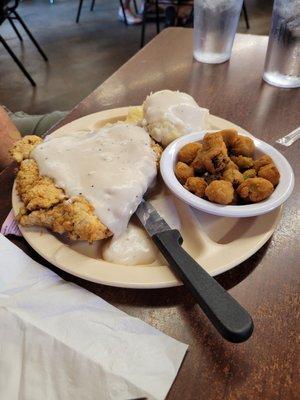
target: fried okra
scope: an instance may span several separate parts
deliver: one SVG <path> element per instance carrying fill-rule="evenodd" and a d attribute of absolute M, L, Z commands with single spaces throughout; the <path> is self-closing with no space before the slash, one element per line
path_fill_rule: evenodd
<path fill-rule="evenodd" d="M 271 163 L 260 168 L 258 172 L 258 176 L 266 179 L 272 183 L 274 187 L 278 185 L 280 178 L 280 174 L 276 166 L 272 163 Z"/>
<path fill-rule="evenodd" d="M 261 156 L 261 157 L 254 161 L 254 169 L 258 172 L 260 168 L 266 165 L 273 163 L 273 162 L 272 158 L 267 155 L 266 155 Z"/>
<path fill-rule="evenodd" d="M 176 176 L 180 183 L 185 184 L 186 180 L 190 177 L 193 177 L 194 175 L 194 169 L 188 165 L 182 162 L 178 162 L 176 165 L 175 172 Z"/>
<path fill-rule="evenodd" d="M 178 179 L 184 187 L 192 193 L 200 197 L 206 197 L 209 201 L 225 205 L 231 205 L 245 203 L 255 203 L 263 200 L 269 197 L 280 180 L 280 173 L 269 156 L 265 155 L 256 160 L 253 159 L 255 150 L 254 141 L 249 137 L 241 135 L 234 129 L 226 129 L 224 130 L 206 134 L 201 142 L 186 144 L 178 154 L 178 162 L 175 171 Z"/>
<path fill-rule="evenodd" d="M 233 186 L 234 187 L 236 187 L 240 185 L 244 180 L 243 175 L 238 170 L 234 169 L 230 169 L 223 172 L 223 180 L 230 182 Z"/>
<path fill-rule="evenodd" d="M 207 171 L 212 174 L 215 174 L 219 172 L 224 170 L 229 160 L 228 156 L 226 155 L 221 147 L 213 147 L 210 149 L 205 151 L 205 150 L 199 152 L 194 160 L 191 165 L 195 170 L 199 171 L 203 170 Z"/>
<path fill-rule="evenodd" d="M 253 140 L 249 137 L 244 136 L 239 134 L 231 149 L 232 154 L 237 155 L 241 155 L 247 157 L 253 157 L 255 149 L 255 146 Z"/>
<path fill-rule="evenodd" d="M 179 152 L 178 155 L 178 161 L 185 162 L 183 163 L 190 164 L 195 158 L 199 150 L 202 150 L 202 144 L 198 142 L 193 142 L 195 143 L 189 143 L 182 147 Z"/>
<path fill-rule="evenodd" d="M 218 180 L 211 182 L 208 186 L 205 191 L 205 194 L 210 201 L 220 204 L 224 205 L 229 204 L 234 200 L 234 190 L 232 185 L 230 182 L 223 180 Z"/>
<path fill-rule="evenodd" d="M 237 168 L 244 169 L 249 169 L 253 167 L 254 162 L 252 158 L 240 155 L 238 156 L 231 156 L 231 161 L 232 161 L 239 167 Z"/>
<path fill-rule="evenodd" d="M 224 141 L 220 132 L 215 132 L 213 133 L 208 133 L 204 136 L 203 141 L 203 149 L 197 153 L 197 155 L 192 163 L 193 168 L 199 173 L 203 173 L 207 171 L 212 174 L 215 174 L 219 172 L 224 170 L 229 160 L 227 153 L 227 149 Z"/>
<path fill-rule="evenodd" d="M 203 162 L 203 157 L 205 153 L 203 150 L 199 150 L 196 156 L 190 165 L 195 171 L 196 173 L 201 175 L 201 174 L 205 173 L 205 168 Z"/>
<path fill-rule="evenodd" d="M 219 132 L 221 133 L 224 142 L 228 149 L 231 150 L 231 149 L 234 145 L 238 137 L 238 133 L 236 129 L 225 129 Z"/>
<path fill-rule="evenodd" d="M 245 180 L 251 178 L 257 177 L 256 176 L 256 171 L 253 167 L 252 169 L 249 169 L 243 172 L 244 181 Z"/>
<path fill-rule="evenodd" d="M 207 184 L 204 178 L 196 177 L 189 177 L 186 182 L 184 186 L 187 190 L 199 197 L 201 197 L 201 198 L 205 196 L 205 191 L 208 185 Z"/>
<path fill-rule="evenodd" d="M 236 189 L 234 192 L 234 196 L 232 202 L 228 204 L 231 205 L 237 205 L 239 202 L 239 198 L 237 194 Z"/>
<path fill-rule="evenodd" d="M 203 174 L 203 177 L 207 183 L 208 184 L 210 184 L 212 181 L 221 179 L 222 178 L 222 174 L 220 173 L 215 174 L 211 174 L 208 172 L 207 172 Z"/>
<path fill-rule="evenodd" d="M 226 156 L 227 154 L 227 150 L 226 145 L 223 139 L 221 132 L 215 132 L 211 133 L 207 133 L 204 137 L 203 140 L 203 150 L 209 150 L 216 147 L 221 148 Z"/>
<path fill-rule="evenodd" d="M 229 160 L 224 170 L 224 171 L 232 169 L 239 170 L 239 168 L 230 158 Z"/>
<path fill-rule="evenodd" d="M 270 196 L 274 192 L 274 188 L 271 182 L 265 179 L 260 177 L 250 178 L 245 181 L 237 188 L 237 192 L 241 199 L 247 202 L 251 202 L 255 203 L 264 200 Z"/>

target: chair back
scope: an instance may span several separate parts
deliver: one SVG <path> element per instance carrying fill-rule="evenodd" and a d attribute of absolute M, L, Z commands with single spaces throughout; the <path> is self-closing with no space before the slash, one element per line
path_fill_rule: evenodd
<path fill-rule="evenodd" d="M 0 25 L 4 22 L 9 12 L 14 10 L 18 7 L 19 3 L 19 0 L 0 0 Z"/>
<path fill-rule="evenodd" d="M 0 0 L 0 26 L 3 23 L 6 17 L 5 16 L 5 7 L 9 0 Z"/>

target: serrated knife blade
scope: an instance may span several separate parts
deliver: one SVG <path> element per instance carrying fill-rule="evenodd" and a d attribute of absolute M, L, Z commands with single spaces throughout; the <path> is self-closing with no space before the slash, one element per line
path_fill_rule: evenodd
<path fill-rule="evenodd" d="M 151 237 L 156 234 L 159 233 L 170 230 L 172 229 L 160 215 L 152 205 L 149 201 L 142 200 L 137 209 L 135 213 L 138 218 L 148 233 Z"/>

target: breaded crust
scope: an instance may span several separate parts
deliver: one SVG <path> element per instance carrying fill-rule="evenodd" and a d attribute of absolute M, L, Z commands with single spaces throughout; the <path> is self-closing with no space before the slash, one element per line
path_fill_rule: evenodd
<path fill-rule="evenodd" d="M 94 209 L 92 205 L 82 196 L 78 196 L 68 200 L 66 200 L 47 210 L 43 209 L 33 211 L 28 214 L 25 209 L 25 214 L 20 213 L 18 217 L 19 223 L 24 226 L 29 226 L 36 225 L 46 227 L 53 231 L 61 234 L 66 233 L 71 240 L 86 240 L 90 242 L 107 238 L 112 235 L 108 228 L 102 223 L 97 216 L 93 213 Z"/>
<path fill-rule="evenodd" d="M 82 196 L 68 198 L 63 189 L 56 186 L 53 179 L 39 174 L 39 170 L 38 165 L 35 160 L 30 158 L 30 152 L 43 141 L 39 137 L 31 135 L 23 138 L 15 144 L 11 152 L 12 156 L 20 165 L 16 180 L 17 191 L 24 205 L 17 217 L 19 223 L 24 226 L 31 226 L 35 225 L 48 228 L 55 232 L 62 234 L 66 234 L 71 240 L 86 240 L 90 242 L 107 238 L 113 235 L 111 231 L 100 220 L 94 213 L 94 207 Z M 161 146 L 152 141 L 152 148 L 156 155 L 158 163 L 162 150 Z"/>
<path fill-rule="evenodd" d="M 53 179 L 45 176 L 40 176 L 38 166 L 35 160 L 31 159 L 26 159 L 21 162 L 19 171 L 16 178 L 17 190 L 27 210 L 30 211 L 41 209 L 48 209 L 66 199 L 67 197 L 62 189 L 55 186 Z"/>
<path fill-rule="evenodd" d="M 85 198 L 81 196 L 68 199 L 63 190 L 55 186 L 53 179 L 45 176 L 40 176 L 37 163 L 32 159 L 26 159 L 21 162 L 19 171 L 16 180 L 18 194 L 25 205 L 17 217 L 20 224 L 24 226 L 29 226 L 36 225 L 46 227 L 53 231 L 61 234 L 66 233 L 70 239 L 77 240 L 86 240 L 90 242 L 103 239 L 112 235 L 108 228 L 104 225 L 94 213 L 94 208 Z"/>
<path fill-rule="evenodd" d="M 27 159 L 30 157 L 30 152 L 39 144 L 43 142 L 43 138 L 42 140 L 39 136 L 33 135 L 28 135 L 16 142 L 10 151 L 12 157 L 16 162 L 20 163 L 22 160 Z"/>

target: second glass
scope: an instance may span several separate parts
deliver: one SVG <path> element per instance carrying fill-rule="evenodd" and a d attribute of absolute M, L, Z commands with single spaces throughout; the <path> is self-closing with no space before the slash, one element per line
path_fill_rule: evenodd
<path fill-rule="evenodd" d="M 212 63 L 212 64 L 225 62 L 230 58 L 233 43 L 241 11 L 243 0 L 194 0 L 194 58 L 198 61 L 205 63 Z"/>
<path fill-rule="evenodd" d="M 271 28 L 269 38 L 268 47 L 265 64 L 265 71 L 263 77 L 265 81 L 273 85 L 286 88 L 295 88 L 300 87 L 300 0 L 275 0 L 274 2 Z"/>

